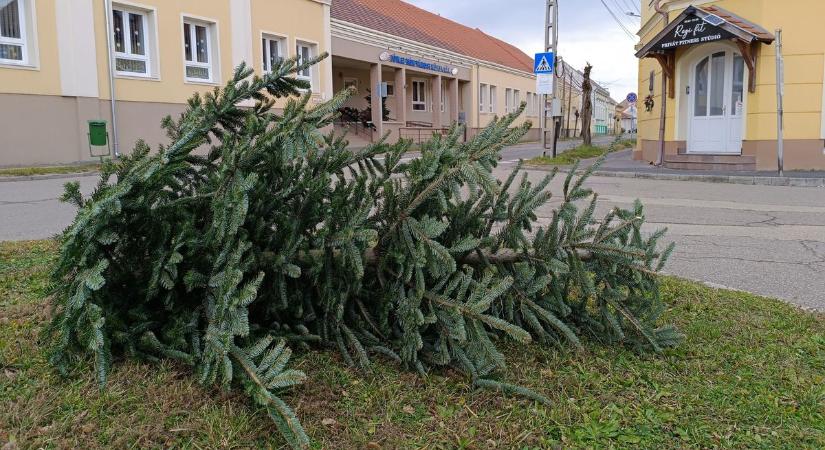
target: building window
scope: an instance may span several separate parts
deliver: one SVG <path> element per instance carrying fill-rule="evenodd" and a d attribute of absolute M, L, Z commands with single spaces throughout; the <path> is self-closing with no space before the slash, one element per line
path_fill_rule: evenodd
<path fill-rule="evenodd" d="M 214 24 L 186 19 L 183 24 L 184 40 L 185 66 L 185 76 L 188 81 L 205 82 L 213 82 L 215 78 L 215 53 L 213 50 L 213 32 Z"/>
<path fill-rule="evenodd" d="M 19 64 L 27 64 L 27 48 L 25 10 L 24 12 L 25 4 L 24 0 L 0 0 L 0 62 L 4 63 Z"/>
<path fill-rule="evenodd" d="M 538 117 L 540 114 L 541 107 L 540 100 L 540 96 L 534 92 L 533 96 L 534 100 L 534 116 Z"/>
<path fill-rule="evenodd" d="M 514 90 L 513 93 L 512 112 L 513 112 L 517 111 L 520 106 L 521 99 L 520 96 L 520 91 L 518 90 Z"/>
<path fill-rule="evenodd" d="M 262 38 L 263 66 L 263 72 L 272 72 L 274 67 L 277 67 L 285 57 L 285 53 L 284 38 L 268 35 L 264 35 Z"/>
<path fill-rule="evenodd" d="M 512 111 L 513 99 L 513 90 L 509 88 L 505 88 L 505 113 L 508 114 Z"/>
<path fill-rule="evenodd" d="M 298 58 L 298 64 L 302 64 L 307 61 L 311 60 L 317 56 L 316 45 L 306 42 L 296 41 L 296 54 Z M 313 67 L 308 67 L 299 71 L 296 75 L 297 78 L 304 80 L 310 83 L 310 89 L 312 89 L 313 79 Z"/>
<path fill-rule="evenodd" d="M 491 85 L 489 88 L 490 92 L 489 99 L 489 113 L 495 113 L 497 109 L 497 91 L 496 86 Z"/>
<path fill-rule="evenodd" d="M 345 78 L 344 77 L 343 82 L 344 89 L 350 89 L 350 88 L 354 89 L 355 93 L 359 92 L 358 91 L 358 79 L 356 78 Z"/>
<path fill-rule="evenodd" d="M 394 82 L 386 82 L 386 93 L 387 97 L 394 97 Z"/>
<path fill-rule="evenodd" d="M 528 92 L 527 95 L 527 115 L 532 117 L 533 113 L 533 94 L 532 94 Z"/>
<path fill-rule="evenodd" d="M 146 12 L 129 9 L 116 5 L 113 9 L 113 22 L 115 69 L 119 75 L 138 76 L 151 76 L 151 60 L 149 42 L 149 18 Z"/>
<path fill-rule="evenodd" d="M 479 84 L 479 112 L 485 112 L 487 103 L 488 87 L 486 84 Z"/>
<path fill-rule="evenodd" d="M 415 111 L 426 111 L 426 82 L 423 80 L 413 80 L 412 85 L 412 109 Z"/>

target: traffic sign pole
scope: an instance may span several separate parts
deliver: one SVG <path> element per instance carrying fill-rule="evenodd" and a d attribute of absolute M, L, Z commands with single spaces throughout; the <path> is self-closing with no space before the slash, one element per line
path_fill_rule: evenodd
<path fill-rule="evenodd" d="M 545 52 L 557 55 L 558 31 L 557 27 L 558 17 L 558 9 L 557 0 L 547 0 L 545 31 Z M 550 96 L 546 95 L 542 95 L 541 134 L 543 153 L 546 157 L 547 143 L 547 133 L 548 123 L 547 125 L 548 112 L 551 111 L 548 104 L 548 99 L 555 100 L 557 78 L 552 74 L 552 93 Z M 551 126 L 551 132 L 555 133 L 555 126 Z M 555 135 L 553 138 L 550 142 L 555 142 Z M 555 60 L 549 63 L 554 64 Z"/>

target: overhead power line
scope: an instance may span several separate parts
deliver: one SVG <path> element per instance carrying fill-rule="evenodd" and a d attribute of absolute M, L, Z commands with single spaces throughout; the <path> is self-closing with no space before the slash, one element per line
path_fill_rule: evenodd
<path fill-rule="evenodd" d="M 638 14 L 641 14 L 640 8 L 638 2 L 633 0 L 622 0 L 623 3 L 628 7 L 627 11 L 630 12 L 634 12 Z"/>
<path fill-rule="evenodd" d="M 636 42 L 636 39 L 634 35 L 624 24 L 617 16 L 604 0 L 600 0 L 603 5 L 610 15 L 619 26 L 627 35 L 632 41 Z"/>

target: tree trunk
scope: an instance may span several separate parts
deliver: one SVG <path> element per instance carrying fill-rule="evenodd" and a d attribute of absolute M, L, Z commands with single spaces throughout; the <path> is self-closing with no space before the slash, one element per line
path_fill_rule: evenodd
<path fill-rule="evenodd" d="M 582 85 L 582 101 L 583 105 L 581 113 L 582 121 L 582 132 L 583 144 L 587 146 L 592 145 L 591 122 L 593 113 L 592 98 L 592 84 L 590 79 L 590 75 L 593 67 L 588 63 L 584 70 L 584 77 Z"/>

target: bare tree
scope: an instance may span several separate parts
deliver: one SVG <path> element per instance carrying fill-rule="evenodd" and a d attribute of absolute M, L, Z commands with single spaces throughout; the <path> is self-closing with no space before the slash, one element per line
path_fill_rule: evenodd
<path fill-rule="evenodd" d="M 584 76 L 582 86 L 582 109 L 581 113 L 582 123 L 582 132 L 583 144 L 588 146 L 592 145 L 591 124 L 591 119 L 593 114 L 592 97 L 592 85 L 590 76 L 592 69 L 592 67 L 588 62 L 584 70 Z"/>

